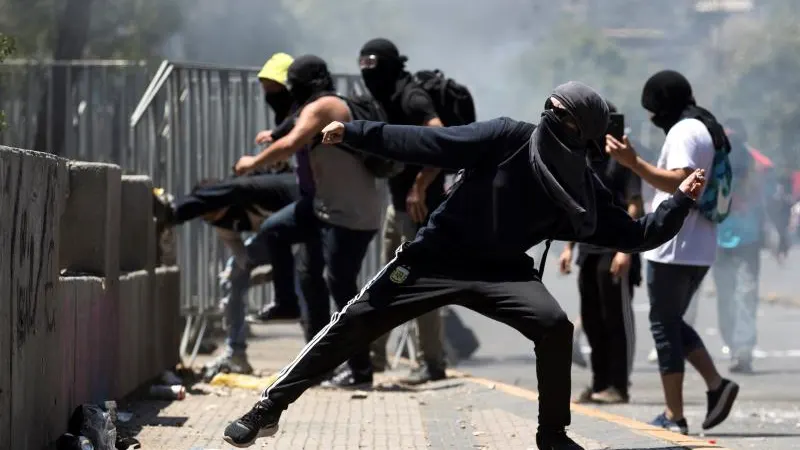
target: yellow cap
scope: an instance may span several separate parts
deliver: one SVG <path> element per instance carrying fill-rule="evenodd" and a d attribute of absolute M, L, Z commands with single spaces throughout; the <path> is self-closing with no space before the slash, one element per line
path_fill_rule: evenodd
<path fill-rule="evenodd" d="M 292 57 L 285 53 L 276 53 L 267 61 L 258 74 L 258 78 L 271 80 L 279 83 L 285 85 L 287 81 L 288 68 L 294 61 Z"/>

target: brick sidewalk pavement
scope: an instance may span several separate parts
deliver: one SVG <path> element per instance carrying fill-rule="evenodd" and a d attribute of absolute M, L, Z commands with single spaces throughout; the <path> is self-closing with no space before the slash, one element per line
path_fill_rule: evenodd
<path fill-rule="evenodd" d="M 377 378 L 375 389 L 368 392 L 331 391 L 318 388 L 311 389 L 283 414 L 280 431 L 275 437 L 261 440 L 252 448 L 327 450 L 372 449 L 376 450 L 405 449 L 484 449 L 521 450 L 535 449 L 536 416 L 538 406 L 535 393 L 487 380 L 474 379 L 463 375 L 414 389 L 400 386 L 391 381 L 398 373 L 388 373 Z M 221 438 L 224 428 L 252 406 L 258 395 L 258 391 L 202 384 L 197 384 L 190 389 L 185 400 L 173 402 L 142 400 L 122 405 L 122 410 L 133 412 L 135 418 L 119 427 L 128 433 L 135 433 L 143 449 L 184 450 L 231 449 Z M 642 449 L 663 450 L 693 448 L 719 448 L 706 442 L 680 436 L 585 407 L 575 407 L 570 435 L 589 450 L 610 449 Z M 298 326 L 274 325 L 268 328 L 254 327 L 260 338 L 253 341 L 249 350 L 252 365 L 263 374 L 274 372 L 293 357 L 302 345 Z"/>

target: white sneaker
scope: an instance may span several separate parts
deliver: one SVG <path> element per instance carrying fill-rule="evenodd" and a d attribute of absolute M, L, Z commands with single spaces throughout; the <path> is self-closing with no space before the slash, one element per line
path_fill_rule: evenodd
<path fill-rule="evenodd" d="M 657 352 L 655 348 L 653 348 L 648 355 L 647 360 L 651 363 L 657 363 L 658 361 L 658 356 Z"/>

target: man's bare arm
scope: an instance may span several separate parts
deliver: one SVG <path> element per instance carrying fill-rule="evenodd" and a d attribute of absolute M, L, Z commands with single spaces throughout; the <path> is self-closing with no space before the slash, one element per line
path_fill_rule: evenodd
<path fill-rule="evenodd" d="M 683 180 L 693 172 L 695 168 L 686 168 L 667 170 L 656 167 L 641 158 L 637 155 L 636 162 L 630 168 L 632 171 L 646 182 L 658 190 L 669 193 L 675 192 L 678 188 Z"/>
<path fill-rule="evenodd" d="M 254 166 L 269 165 L 288 158 L 298 151 L 305 145 L 311 143 L 316 135 L 329 123 L 340 118 L 339 109 L 345 108 L 341 101 L 335 97 L 324 97 L 303 108 L 292 129 L 287 135 L 274 142 L 255 157 Z"/>

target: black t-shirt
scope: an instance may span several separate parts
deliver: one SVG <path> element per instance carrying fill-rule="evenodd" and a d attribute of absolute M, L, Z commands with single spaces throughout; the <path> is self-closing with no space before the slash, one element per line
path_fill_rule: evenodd
<path fill-rule="evenodd" d="M 422 126 L 432 119 L 438 117 L 433 101 L 427 93 L 419 87 L 407 86 L 405 92 L 399 94 L 390 106 L 386 108 L 389 124 Z M 388 180 L 392 203 L 396 211 L 406 211 L 406 197 L 422 167 L 413 165 L 406 165 L 402 172 Z M 444 174 L 442 171 L 427 189 L 426 204 L 431 213 L 441 202 L 444 198 Z"/>
<path fill-rule="evenodd" d="M 613 196 L 614 203 L 626 210 L 630 201 L 642 195 L 642 186 L 641 179 L 637 176 L 629 169 L 621 165 L 611 158 L 606 157 L 590 160 L 590 165 L 602 182 L 611 192 Z M 578 246 L 578 263 L 579 265 L 586 254 L 601 254 L 614 252 L 614 250 L 589 244 L 581 243 Z"/>

